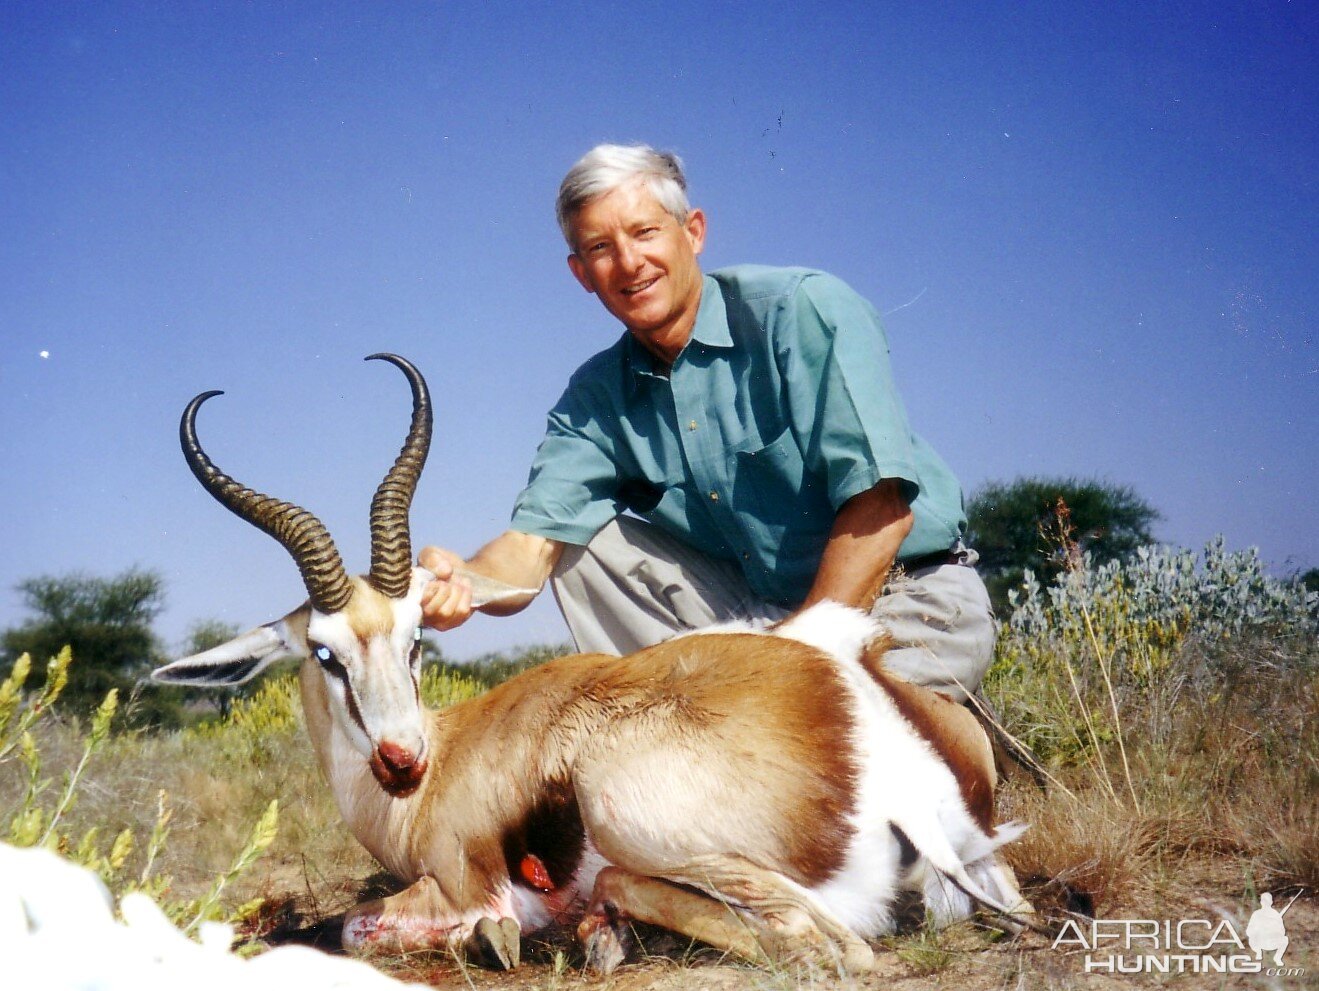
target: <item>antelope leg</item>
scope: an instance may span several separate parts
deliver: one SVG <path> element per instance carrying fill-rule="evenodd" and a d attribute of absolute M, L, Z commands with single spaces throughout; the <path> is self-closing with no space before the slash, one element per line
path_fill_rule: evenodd
<path fill-rule="evenodd" d="M 474 913 L 461 914 L 455 910 L 433 877 L 424 876 L 406 889 L 389 897 L 362 903 L 348 912 L 343 927 L 343 943 L 346 948 L 370 952 L 404 953 L 431 950 L 459 950 L 474 961 L 490 968 L 503 970 L 517 967 L 520 961 L 520 929 L 516 920 L 505 917 L 497 920 Z"/>
<path fill-rule="evenodd" d="M 666 928 L 754 962 L 765 963 L 768 958 L 755 933 L 733 909 L 705 895 L 657 878 L 636 874 L 617 867 L 606 867 L 597 877 L 591 900 L 576 933 L 586 953 L 588 967 L 608 974 L 624 961 L 632 940 L 628 922 L 636 920 Z"/>
<path fill-rule="evenodd" d="M 873 970 L 874 952 L 856 933 L 839 921 L 813 896 L 783 875 L 759 866 L 741 857 L 726 855 L 707 855 L 694 858 L 679 871 L 665 872 L 669 879 L 719 893 L 743 907 L 742 919 L 754 919 L 762 936 L 761 943 L 773 958 L 790 960 L 803 957 L 821 958 L 833 964 L 841 974 L 856 974 Z"/>

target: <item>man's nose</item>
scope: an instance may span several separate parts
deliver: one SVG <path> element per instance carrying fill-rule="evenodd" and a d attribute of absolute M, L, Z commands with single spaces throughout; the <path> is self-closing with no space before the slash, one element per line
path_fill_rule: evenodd
<path fill-rule="evenodd" d="M 644 257 L 638 246 L 629 241 L 625 241 L 618 247 L 618 262 L 623 269 L 628 272 L 637 272 L 644 266 Z"/>

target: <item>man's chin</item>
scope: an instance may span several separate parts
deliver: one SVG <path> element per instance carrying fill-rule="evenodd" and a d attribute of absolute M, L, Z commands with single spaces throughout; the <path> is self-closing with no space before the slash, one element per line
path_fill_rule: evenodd
<path fill-rule="evenodd" d="M 668 322 L 660 313 L 658 307 L 620 307 L 610 308 L 614 316 L 635 336 L 645 339 L 662 334 Z"/>
<path fill-rule="evenodd" d="M 620 294 L 613 299 L 610 309 L 618 319 L 631 329 L 635 328 L 639 330 L 655 329 L 663 325 L 666 308 L 651 289 L 646 293 L 636 297 L 624 296 Z"/>

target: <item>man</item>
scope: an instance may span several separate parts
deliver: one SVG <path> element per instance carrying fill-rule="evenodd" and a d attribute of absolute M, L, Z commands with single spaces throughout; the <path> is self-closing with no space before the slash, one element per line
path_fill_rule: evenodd
<path fill-rule="evenodd" d="M 549 579 L 579 650 L 625 654 L 684 630 L 736 619 L 772 621 L 826 598 L 874 611 L 901 644 L 886 660 L 894 672 L 962 700 L 976 689 L 991 660 L 995 632 L 988 596 L 960 539 L 965 526 L 959 484 L 936 454 L 910 430 L 890 376 L 887 344 L 874 309 L 843 283 L 821 272 L 748 266 L 702 274 L 698 262 L 706 234 L 706 216 L 689 206 L 680 161 L 648 147 L 601 145 L 582 158 L 563 179 L 557 205 L 573 277 L 627 329 L 619 341 L 581 366 L 553 410 L 527 486 L 517 499 L 510 528 L 464 562 L 453 552 L 427 546 L 419 561 L 438 576 L 423 597 L 425 623 L 441 631 L 461 624 L 472 612 L 470 587 L 452 574 L 457 565 L 538 592 Z M 529 593 L 481 608 L 492 615 L 516 612 L 534 597 Z"/>

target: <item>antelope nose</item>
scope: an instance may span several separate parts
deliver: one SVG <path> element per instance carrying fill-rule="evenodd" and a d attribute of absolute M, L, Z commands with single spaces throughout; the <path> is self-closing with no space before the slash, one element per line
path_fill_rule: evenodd
<path fill-rule="evenodd" d="M 413 751 L 392 742 L 383 742 L 378 745 L 377 751 L 382 764 L 392 773 L 398 775 L 406 775 L 413 771 L 417 764 L 417 756 Z"/>

